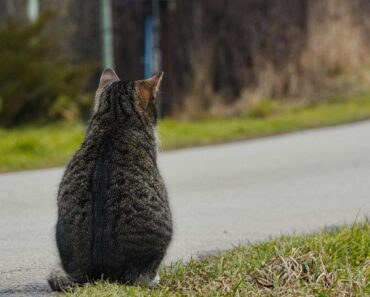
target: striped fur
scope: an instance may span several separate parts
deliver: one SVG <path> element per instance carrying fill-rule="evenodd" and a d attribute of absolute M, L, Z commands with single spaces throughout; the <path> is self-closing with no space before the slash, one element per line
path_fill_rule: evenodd
<path fill-rule="evenodd" d="M 53 290 L 63 290 L 74 284 L 81 284 L 99 279 L 105 279 L 130 284 L 138 282 L 143 283 L 143 279 L 150 281 L 155 279 L 158 268 L 165 254 L 172 237 L 172 223 L 166 188 L 156 165 L 157 153 L 155 134 L 156 112 L 154 94 L 150 102 L 143 107 L 140 103 L 140 85 L 134 81 L 113 81 L 101 90 L 83 143 L 68 165 L 61 182 L 58 194 L 58 219 L 56 229 L 56 240 L 63 268 L 56 268 L 48 279 Z"/>

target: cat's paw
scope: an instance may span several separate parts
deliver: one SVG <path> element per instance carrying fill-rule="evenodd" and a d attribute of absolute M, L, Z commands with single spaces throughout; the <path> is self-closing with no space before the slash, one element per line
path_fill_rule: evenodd
<path fill-rule="evenodd" d="M 148 275 L 144 275 L 140 276 L 136 283 L 142 286 L 150 288 L 153 288 L 158 285 L 160 281 L 160 277 L 159 274 L 156 274 L 154 278 L 150 278 Z"/>
<path fill-rule="evenodd" d="M 157 273 L 155 277 L 151 280 L 151 287 L 155 287 L 155 286 L 159 285 L 160 281 L 160 277 L 158 273 Z"/>
<path fill-rule="evenodd" d="M 70 288 L 76 285 L 72 279 L 64 270 L 61 266 L 62 265 L 58 265 L 53 268 L 47 280 L 50 286 L 53 291 L 66 291 Z"/>

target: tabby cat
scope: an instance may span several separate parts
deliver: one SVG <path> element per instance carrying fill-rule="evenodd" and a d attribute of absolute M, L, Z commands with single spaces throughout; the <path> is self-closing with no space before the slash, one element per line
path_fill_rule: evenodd
<path fill-rule="evenodd" d="M 106 69 L 102 74 L 95 98 L 94 111 L 85 137 L 80 148 L 67 166 L 58 191 L 58 218 L 56 228 L 56 240 L 61 262 L 50 274 L 48 281 L 53 290 L 61 291 L 73 286 L 100 279 L 104 279 L 129 284 L 138 283 L 152 287 L 159 281 L 158 268 L 164 257 L 172 236 L 172 221 L 166 189 L 164 183 L 157 167 L 157 152 L 155 128 L 157 119 L 156 104 L 156 97 L 163 73 L 154 76 L 146 80 L 132 81 L 121 81 L 112 69 Z"/>

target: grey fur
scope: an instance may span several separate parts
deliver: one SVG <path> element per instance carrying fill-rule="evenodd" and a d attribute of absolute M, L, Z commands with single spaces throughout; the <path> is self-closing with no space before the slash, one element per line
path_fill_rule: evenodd
<path fill-rule="evenodd" d="M 158 268 L 164 257 L 172 236 L 172 222 L 166 189 L 156 164 L 156 142 L 154 130 L 156 123 L 156 107 L 154 93 L 148 104 L 141 104 L 140 91 L 140 81 L 113 81 L 109 84 L 104 85 L 98 93 L 97 103 L 83 143 L 68 165 L 61 182 L 58 194 L 58 219 L 56 229 L 56 239 L 62 266 L 54 269 L 48 280 L 53 290 L 65 290 L 71 286 L 81 284 L 99 279 L 104 279 L 131 284 L 145 281 L 150 285 L 151 280 L 155 282 Z"/>

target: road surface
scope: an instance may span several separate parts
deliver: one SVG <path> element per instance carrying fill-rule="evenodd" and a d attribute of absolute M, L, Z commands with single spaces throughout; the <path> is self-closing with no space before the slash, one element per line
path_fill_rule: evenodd
<path fill-rule="evenodd" d="M 228 144 L 166 152 L 159 155 L 159 164 L 168 186 L 175 223 L 175 236 L 167 256 L 165 263 L 228 248 L 245 241 L 258 241 L 283 234 L 311 232 L 325 226 L 353 222 L 355 218 L 370 214 L 370 121 L 358 123 Z M 50 296 L 45 280 L 49 270 L 58 259 L 53 236 L 53 230 L 56 218 L 56 192 L 63 168 L 1 174 L 0 177 L 0 296 Z"/>

